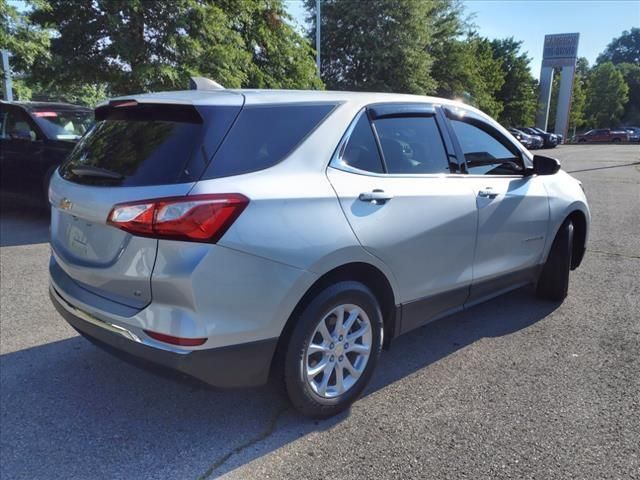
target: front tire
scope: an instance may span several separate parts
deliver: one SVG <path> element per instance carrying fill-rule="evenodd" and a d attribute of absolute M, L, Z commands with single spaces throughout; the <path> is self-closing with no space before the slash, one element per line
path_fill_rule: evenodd
<path fill-rule="evenodd" d="M 540 298 L 553 301 L 562 301 L 567 296 L 569 283 L 569 276 L 572 258 L 574 227 L 572 221 L 567 219 L 562 225 L 555 238 L 548 257 L 538 281 L 537 288 L 537 294 Z"/>
<path fill-rule="evenodd" d="M 291 335 L 284 359 L 284 377 L 286 389 L 293 406 L 303 414 L 315 418 L 327 418 L 345 410 L 356 400 L 368 383 L 372 375 L 380 353 L 382 343 L 383 321 L 380 307 L 373 293 L 362 283 L 351 281 L 343 281 L 328 287 L 320 292 L 304 309 L 296 320 L 296 325 Z"/>

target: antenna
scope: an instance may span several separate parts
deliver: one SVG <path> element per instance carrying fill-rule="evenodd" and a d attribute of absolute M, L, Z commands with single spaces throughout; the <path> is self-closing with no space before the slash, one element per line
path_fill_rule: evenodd
<path fill-rule="evenodd" d="M 226 88 L 213 80 L 203 77 L 190 77 L 189 85 L 191 90 L 221 90 Z"/>

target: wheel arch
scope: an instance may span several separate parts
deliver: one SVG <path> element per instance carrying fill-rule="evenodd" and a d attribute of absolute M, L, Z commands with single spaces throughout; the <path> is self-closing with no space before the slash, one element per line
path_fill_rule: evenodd
<path fill-rule="evenodd" d="M 575 270 L 581 263 L 586 250 L 587 230 L 587 219 L 585 214 L 580 210 L 573 210 L 565 219 L 570 219 L 574 227 L 574 233 L 572 249 L 571 270 Z"/>
<path fill-rule="evenodd" d="M 278 341 L 274 361 L 280 356 L 288 342 L 295 325 L 295 320 L 300 313 L 313 299 L 316 295 L 326 287 L 341 281 L 357 281 L 368 287 L 379 302 L 383 317 L 384 337 L 383 347 L 388 349 L 391 339 L 396 336 L 396 300 L 391 283 L 387 277 L 378 267 L 366 262 L 352 262 L 336 267 L 320 276 L 307 290 L 295 307 L 286 322 Z"/>
<path fill-rule="evenodd" d="M 574 206 L 573 208 L 568 210 L 565 214 L 561 216 L 553 231 L 553 236 L 549 237 L 550 241 L 545 252 L 543 264 L 547 259 L 554 241 L 558 234 L 560 229 L 566 220 L 571 220 L 574 227 L 574 239 L 572 249 L 572 253 L 571 270 L 578 268 L 582 261 L 586 250 L 586 246 L 588 231 L 588 216 L 583 210 Z"/>

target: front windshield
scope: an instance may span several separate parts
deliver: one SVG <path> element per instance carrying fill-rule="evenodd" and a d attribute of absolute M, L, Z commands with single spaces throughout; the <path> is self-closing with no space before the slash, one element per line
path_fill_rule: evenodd
<path fill-rule="evenodd" d="M 94 124 L 94 116 L 92 111 L 88 110 L 48 110 L 46 111 L 36 111 L 32 114 L 39 119 L 44 128 L 48 130 L 51 136 L 59 140 L 78 140 Z"/>

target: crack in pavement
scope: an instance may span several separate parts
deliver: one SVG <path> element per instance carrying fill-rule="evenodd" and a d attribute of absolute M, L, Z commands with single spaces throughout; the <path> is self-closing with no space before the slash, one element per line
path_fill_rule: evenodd
<path fill-rule="evenodd" d="M 602 254 L 606 255 L 617 256 L 630 259 L 640 259 L 640 255 L 637 256 L 611 252 L 602 251 L 598 250 L 587 249 L 587 252 L 591 253 Z"/>
<path fill-rule="evenodd" d="M 273 434 L 276 426 L 282 415 L 291 408 L 288 406 L 275 411 L 265 429 L 259 436 L 244 443 L 236 447 L 226 454 L 221 457 L 212 464 L 203 474 L 198 477 L 198 480 L 205 480 L 211 477 L 212 474 L 228 461 L 231 457 L 256 444 L 264 440 Z"/>

